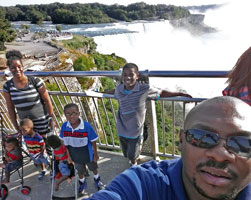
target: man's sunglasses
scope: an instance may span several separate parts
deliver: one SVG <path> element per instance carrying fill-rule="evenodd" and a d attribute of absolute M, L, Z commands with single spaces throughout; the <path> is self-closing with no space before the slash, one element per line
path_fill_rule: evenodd
<path fill-rule="evenodd" d="M 192 145 L 198 147 L 206 149 L 209 149 L 214 147 L 219 144 L 220 139 L 225 139 L 223 138 L 222 138 L 216 133 L 209 131 L 197 129 L 189 129 L 185 131 L 185 137 L 187 142 Z M 226 139 L 226 143 L 225 147 L 229 150 L 228 151 L 242 157 L 250 158 L 251 156 L 251 135 L 250 137 L 246 136 L 230 136 Z"/>

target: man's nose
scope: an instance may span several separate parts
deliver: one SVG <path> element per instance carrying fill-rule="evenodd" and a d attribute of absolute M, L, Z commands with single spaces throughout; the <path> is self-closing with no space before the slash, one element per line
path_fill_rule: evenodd
<path fill-rule="evenodd" d="M 233 162 L 235 159 L 235 154 L 232 153 L 228 151 L 228 148 L 227 150 L 225 143 L 227 142 L 224 140 L 220 140 L 220 143 L 218 144 L 214 147 L 206 150 L 205 152 L 207 157 L 211 158 L 219 162 L 227 161 L 228 162 Z"/>

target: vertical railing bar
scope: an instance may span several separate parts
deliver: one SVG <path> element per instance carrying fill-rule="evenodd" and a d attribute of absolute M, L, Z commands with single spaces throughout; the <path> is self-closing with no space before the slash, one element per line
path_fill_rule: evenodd
<path fill-rule="evenodd" d="M 111 126 L 110 121 L 108 117 L 107 111 L 104 103 L 103 98 L 101 98 L 102 105 L 104 110 L 105 114 L 109 129 L 112 139 L 112 146 L 114 147 L 115 146 L 114 141 L 113 134 Z"/>
<path fill-rule="evenodd" d="M 163 145 L 163 151 L 165 155 L 166 152 L 166 140 L 165 125 L 165 120 L 164 105 L 164 101 L 161 101 L 161 107 L 162 121 L 162 131 Z"/>
<path fill-rule="evenodd" d="M 55 107 L 62 122 L 64 121 L 58 108 L 53 98 L 51 98 L 51 101 L 54 106 Z M 57 118 L 54 112 L 54 117 L 56 120 L 58 127 L 60 127 L 60 123 L 59 123 Z"/>
<path fill-rule="evenodd" d="M 173 113 L 172 118 L 172 154 L 174 157 L 175 153 L 175 104 L 173 100 L 172 103 L 172 115 Z"/>
<path fill-rule="evenodd" d="M 185 115 L 186 108 L 186 104 L 187 103 L 183 102 L 183 114 L 182 118 L 183 120 L 183 124 L 182 129 L 184 129 Z"/>
<path fill-rule="evenodd" d="M 150 109 L 151 108 L 149 111 L 150 113 L 150 127 L 152 128 L 150 128 L 152 136 L 152 150 L 153 158 L 156 159 L 157 159 L 157 154 L 159 153 L 158 136 L 157 124 L 156 109 L 155 101 L 151 101 Z"/>
<path fill-rule="evenodd" d="M 60 105 L 62 110 L 64 110 L 64 107 L 60 98 L 59 95 L 56 95 L 56 97 Z M 51 98 L 52 99 L 54 95 L 50 95 Z M 63 97 L 65 100 L 64 96 Z M 48 93 L 50 94 L 50 92 Z"/>
<path fill-rule="evenodd" d="M 95 132 L 98 134 L 98 130 L 99 130 L 95 120 L 94 119 L 92 112 L 89 106 L 89 103 L 87 97 L 84 97 L 84 99 L 86 102 L 87 107 L 89 108 L 91 119 L 93 123 Z M 102 144 L 101 141 L 100 137 L 98 137 L 99 143 L 100 144 Z"/>
<path fill-rule="evenodd" d="M 60 96 L 56 95 L 56 97 L 60 105 L 62 110 L 64 110 L 64 107 L 62 102 L 60 98 Z"/>
<path fill-rule="evenodd" d="M 61 79 L 65 87 L 67 92 L 69 93 L 69 90 L 65 81 L 63 77 L 61 77 Z M 73 98 L 74 97 L 70 96 L 71 102 L 74 102 Z"/>
<path fill-rule="evenodd" d="M 83 116 L 84 114 L 84 120 L 88 122 L 90 121 L 88 119 L 85 111 L 82 103 L 80 97 L 77 97 L 79 103 L 82 111 Z"/>
<path fill-rule="evenodd" d="M 117 120 L 114 108 L 112 101 L 112 100 L 110 97 L 109 100 L 111 107 L 112 112 L 114 121 L 115 121 L 115 125 L 117 122 Z M 115 133 L 115 137 L 118 139 L 117 133 L 116 135 Z M 116 130 L 117 130 L 117 129 L 116 128 Z"/>
<path fill-rule="evenodd" d="M 100 113 L 96 104 L 96 102 L 95 102 L 93 97 L 91 97 L 94 103 L 95 108 L 97 112 L 100 124 L 101 124 L 101 128 L 105 139 L 106 145 L 108 144 L 106 135 L 102 121 L 100 114 Z"/>
<path fill-rule="evenodd" d="M 56 82 L 57 85 L 60 91 L 60 92 L 64 92 L 63 91 L 57 79 L 55 78 L 57 77 L 53 77 L 55 82 Z M 67 105 L 68 103 L 67 98 L 64 96 L 63 97 L 65 101 Z M 62 80 L 62 77 L 61 78 Z"/>
<path fill-rule="evenodd" d="M 11 118 L 9 118 L 7 113 L 8 113 L 7 109 L 4 104 L 3 101 L 4 100 L 1 100 L 1 104 L 2 106 L 1 107 L 3 112 L 3 116 L 2 114 L 4 120 L 7 125 L 9 129 L 11 129 L 15 130 L 15 128 L 10 119 Z"/>
<path fill-rule="evenodd" d="M 5 128 L 7 129 L 11 129 L 10 125 L 9 124 L 6 120 L 6 117 L 8 120 L 8 116 L 7 118 L 6 115 L 5 111 L 2 110 L 2 106 L 1 109 L 1 114 L 3 122 L 4 123 L 2 123 Z M 14 130 L 15 130 L 14 126 L 13 129 Z"/>
<path fill-rule="evenodd" d="M 110 99 L 109 97 L 109 101 L 111 105 L 112 112 L 113 118 L 115 122 L 116 125 L 117 123 L 117 119 L 114 108 L 112 101 L 111 97 Z M 115 133 L 115 137 L 118 139 L 117 133 L 116 135 Z M 117 132 L 117 126 L 116 128 L 116 134 Z"/>
<path fill-rule="evenodd" d="M 109 98 L 109 101 L 111 105 L 112 112 L 115 122 L 116 124 L 117 122 L 117 120 L 114 108 L 113 104 L 111 100 L 111 98 Z"/>

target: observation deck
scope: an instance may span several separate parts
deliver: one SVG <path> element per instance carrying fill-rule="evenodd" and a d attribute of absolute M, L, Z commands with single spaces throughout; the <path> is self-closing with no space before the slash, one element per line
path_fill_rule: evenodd
<path fill-rule="evenodd" d="M 104 184 L 108 184 L 115 176 L 130 167 L 128 160 L 122 156 L 121 150 L 116 132 L 116 113 L 118 108 L 117 101 L 113 95 L 106 94 L 87 90 L 83 91 L 81 87 L 77 87 L 75 83 L 78 83 L 77 78 L 93 78 L 108 77 L 119 80 L 121 71 L 61 71 L 43 71 L 41 72 L 25 72 L 25 74 L 42 78 L 50 85 L 54 85 L 54 87 L 47 87 L 54 109 L 55 134 L 58 134 L 61 126 L 65 119 L 63 112 L 64 105 L 71 102 L 78 104 L 81 112 L 81 117 L 85 120 L 91 123 L 94 129 L 99 136 L 97 143 L 100 158 L 98 162 L 99 166 L 99 173 Z M 143 162 L 154 159 L 160 159 L 180 157 L 178 149 L 179 130 L 183 127 L 184 119 L 188 111 L 206 98 L 200 98 L 172 97 L 170 98 L 161 98 L 157 101 L 150 100 L 147 104 L 146 125 L 148 128 L 148 138 L 144 143 L 140 162 Z M 49 172 L 42 181 L 37 180 L 38 170 L 31 162 L 24 166 L 24 185 L 31 186 L 31 193 L 25 197 L 20 191 L 20 180 L 15 172 L 11 177 L 11 183 L 7 185 L 9 190 L 9 195 L 7 200 L 29 200 L 51 200 L 51 184 Z M 180 78 L 226 78 L 227 71 L 147 71 L 140 71 L 141 77 L 139 81 L 148 82 L 149 78 L 171 77 Z M 1 132 L 14 133 L 15 129 L 9 118 L 6 103 L 1 90 L 0 91 L 0 111 L 2 120 L 1 127 Z M 67 197 L 74 196 L 74 178 L 71 183 L 62 183 L 59 192 L 55 192 L 53 196 Z M 89 171 L 90 175 L 87 179 L 88 186 L 86 195 L 78 198 L 81 199 L 97 191 L 94 185 L 93 178 L 93 174 Z M 0 71 L 0 79 L 6 78 L 6 74 Z M 189 101 L 190 107 L 186 106 Z M 50 88 L 57 88 L 51 91 Z"/>

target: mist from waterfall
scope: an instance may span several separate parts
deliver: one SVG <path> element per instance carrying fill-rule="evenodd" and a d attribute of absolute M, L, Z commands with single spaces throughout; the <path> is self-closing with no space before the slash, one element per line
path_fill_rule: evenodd
<path fill-rule="evenodd" d="M 145 22 L 123 23 L 116 23 L 117 27 L 129 30 L 134 33 L 100 36 L 94 37 L 95 41 L 98 45 L 97 51 L 107 54 L 115 53 L 120 56 L 125 58 L 129 62 L 133 62 L 137 64 L 141 70 L 147 69 L 152 70 L 231 70 L 239 57 L 251 44 L 251 29 L 248 20 L 250 19 L 249 2 L 244 0 L 244 1 L 229 2 L 217 9 L 208 10 L 205 14 L 205 18 L 204 23 L 217 29 L 219 32 L 206 34 L 198 36 L 194 36 L 185 30 L 174 28 L 169 24 L 169 21 Z M 176 90 L 181 88 L 196 97 L 209 97 L 221 95 L 221 92 L 225 87 L 224 83 L 227 79 L 204 79 L 198 78 L 194 79 L 186 78 L 164 78 L 160 79 L 151 79 L 151 82 L 155 85 L 162 88 L 167 88 L 171 90 Z"/>

